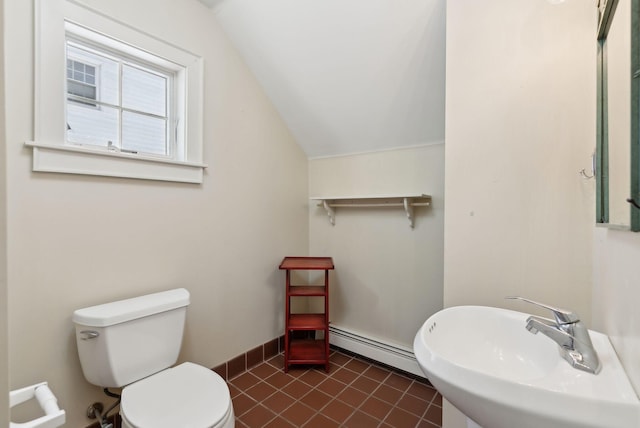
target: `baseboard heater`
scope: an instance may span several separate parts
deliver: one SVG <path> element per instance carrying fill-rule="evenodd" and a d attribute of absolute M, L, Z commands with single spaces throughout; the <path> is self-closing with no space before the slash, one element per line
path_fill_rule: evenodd
<path fill-rule="evenodd" d="M 358 354 L 387 365 L 421 377 L 425 377 L 417 362 L 414 354 L 411 349 L 394 344 L 390 344 L 334 325 L 330 325 L 329 330 L 330 332 L 329 339 L 330 344 L 335 346 Z"/>

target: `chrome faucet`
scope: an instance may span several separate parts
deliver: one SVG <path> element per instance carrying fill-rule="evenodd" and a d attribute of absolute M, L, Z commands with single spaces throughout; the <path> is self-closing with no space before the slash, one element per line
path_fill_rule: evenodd
<path fill-rule="evenodd" d="M 531 315 L 527 320 L 526 325 L 526 329 L 533 334 L 540 332 L 555 341 L 560 347 L 563 358 L 575 368 L 595 374 L 599 373 L 601 368 L 601 364 L 596 351 L 591 341 L 587 328 L 580 320 L 577 314 L 570 311 L 551 306 L 525 298 L 517 296 L 508 296 L 505 298 L 520 300 L 549 310 L 554 314 L 555 321 L 550 319 Z"/>

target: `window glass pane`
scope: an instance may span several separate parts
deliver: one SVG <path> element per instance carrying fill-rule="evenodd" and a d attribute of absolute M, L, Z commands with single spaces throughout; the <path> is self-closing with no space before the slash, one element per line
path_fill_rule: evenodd
<path fill-rule="evenodd" d="M 167 79 L 149 71 L 127 65 L 123 65 L 122 88 L 122 100 L 124 108 L 135 110 L 160 116 L 166 116 Z"/>
<path fill-rule="evenodd" d="M 95 75 L 95 67 L 90 65 L 84 64 L 84 71 L 85 77 L 84 75 L 85 82 L 89 83 L 89 79 L 93 78 Z"/>
<path fill-rule="evenodd" d="M 123 111 L 122 122 L 122 149 L 145 153 L 168 155 L 166 140 L 166 121 L 167 120 L 127 111 Z"/>
<path fill-rule="evenodd" d="M 95 145 L 107 147 L 109 141 L 112 141 L 114 146 L 119 146 L 118 135 L 118 109 L 105 106 L 92 107 L 71 101 L 67 101 L 67 140 L 74 143 Z"/>
<path fill-rule="evenodd" d="M 95 100 L 96 98 L 96 86 L 81 83 L 71 79 L 67 81 L 67 90 L 68 94 L 74 95 Z M 94 103 L 83 103 L 94 107 L 97 105 Z M 75 101 L 81 103 L 83 101 Z"/>
<path fill-rule="evenodd" d="M 67 43 L 67 60 L 71 60 L 72 76 L 69 76 L 70 70 L 68 61 L 68 77 L 83 83 L 88 83 L 96 86 L 97 100 L 103 102 L 116 105 L 119 103 L 119 64 L 106 56 L 97 53 L 88 49 L 81 48 L 73 44 Z"/>

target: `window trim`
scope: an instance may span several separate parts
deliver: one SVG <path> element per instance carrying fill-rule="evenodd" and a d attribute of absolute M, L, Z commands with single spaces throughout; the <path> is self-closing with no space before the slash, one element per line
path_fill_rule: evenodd
<path fill-rule="evenodd" d="M 195 183 L 202 183 L 204 172 L 207 166 L 203 161 L 203 83 L 204 65 L 201 57 L 170 43 L 106 16 L 72 0 L 35 0 L 35 36 L 34 140 L 24 144 L 33 149 L 33 171 L 52 172 Z M 128 44 L 184 68 L 184 79 L 176 79 L 176 89 L 185 95 L 177 102 L 186 115 L 178 121 L 177 132 L 184 137 L 184 151 L 173 159 L 126 153 L 114 153 L 100 148 L 67 143 L 65 126 L 66 80 L 66 57 L 65 53 L 66 35 L 65 22 Z"/>
<path fill-rule="evenodd" d="M 28 140 L 24 145 L 33 149 L 33 157 L 34 171 L 115 177 L 145 179 L 174 182 L 195 183 L 202 183 L 203 169 L 208 166 L 201 163 L 182 161 L 177 161 L 137 155 L 125 152 L 113 152 L 106 149 L 102 150 L 89 149 L 84 146 L 78 146 L 40 143 Z M 144 168 L 140 167 L 144 162 Z"/>

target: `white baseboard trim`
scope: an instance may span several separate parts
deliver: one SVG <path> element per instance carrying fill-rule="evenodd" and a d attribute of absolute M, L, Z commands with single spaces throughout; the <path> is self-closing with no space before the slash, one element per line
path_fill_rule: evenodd
<path fill-rule="evenodd" d="M 355 353 L 387 365 L 421 377 L 425 377 L 417 362 L 412 350 L 398 345 L 386 343 L 381 340 L 365 336 L 334 325 L 329 326 L 329 340 L 330 344 Z"/>

